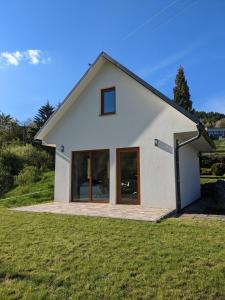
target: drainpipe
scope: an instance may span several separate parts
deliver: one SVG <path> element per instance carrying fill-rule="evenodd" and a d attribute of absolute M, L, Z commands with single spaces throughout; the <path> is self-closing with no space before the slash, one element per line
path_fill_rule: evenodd
<path fill-rule="evenodd" d="M 178 140 L 176 140 L 175 155 L 175 168 L 176 186 L 176 211 L 179 212 L 181 208 L 181 203 L 180 184 L 180 180 L 179 161 L 179 149 L 184 146 L 200 138 L 204 130 L 204 126 L 203 124 L 199 122 L 196 126 L 198 131 L 198 133 L 196 136 L 181 143 L 178 142 Z"/>

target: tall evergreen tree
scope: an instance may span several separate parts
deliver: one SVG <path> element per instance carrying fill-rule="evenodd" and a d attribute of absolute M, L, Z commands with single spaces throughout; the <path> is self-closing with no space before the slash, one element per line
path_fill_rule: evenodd
<path fill-rule="evenodd" d="M 182 66 L 178 69 L 175 82 L 175 86 L 173 90 L 174 96 L 174 101 L 188 111 L 192 111 L 192 102 L 190 99 L 190 94 L 188 85 L 185 76 L 183 67 Z"/>
<path fill-rule="evenodd" d="M 42 127 L 52 114 L 54 111 L 55 110 L 53 106 L 50 105 L 49 101 L 47 101 L 47 103 L 39 108 L 37 115 L 34 118 L 34 122 L 36 125 L 38 129 Z"/>

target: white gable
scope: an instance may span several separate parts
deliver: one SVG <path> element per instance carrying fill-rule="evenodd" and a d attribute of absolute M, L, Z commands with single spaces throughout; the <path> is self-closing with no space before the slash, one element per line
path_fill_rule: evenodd
<path fill-rule="evenodd" d="M 135 141 L 161 135 L 165 139 L 171 142 L 173 138 L 173 133 L 179 132 L 196 131 L 195 123 L 170 106 L 150 91 L 141 85 L 125 73 L 109 62 L 105 62 L 95 76 L 79 95 L 71 94 L 70 102 L 67 108 L 64 107 L 64 112 L 44 138 L 45 142 L 52 144 L 60 144 L 71 145 L 71 147 L 88 149 L 94 145 L 97 147 L 105 147 L 110 144 L 131 145 L 135 143 Z M 100 92 L 102 88 L 112 87 L 110 86 L 116 86 L 116 114 L 108 116 L 100 116 Z"/>

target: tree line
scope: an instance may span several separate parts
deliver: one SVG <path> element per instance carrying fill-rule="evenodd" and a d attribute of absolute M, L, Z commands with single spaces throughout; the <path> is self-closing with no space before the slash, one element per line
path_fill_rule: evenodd
<path fill-rule="evenodd" d="M 45 123 L 48 119 L 55 111 L 55 107 L 51 105 L 48 100 L 47 103 L 39 108 L 38 112 L 34 117 L 26 122 L 22 123 L 17 120 L 10 115 L 4 114 L 2 111 L 0 114 L 0 147 L 4 147 L 3 146 L 13 142 L 16 142 L 24 144 L 32 144 L 34 141 L 34 137 L 38 131 Z"/>

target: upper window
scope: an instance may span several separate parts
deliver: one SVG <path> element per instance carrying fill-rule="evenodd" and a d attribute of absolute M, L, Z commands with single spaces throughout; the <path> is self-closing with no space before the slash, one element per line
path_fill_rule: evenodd
<path fill-rule="evenodd" d="M 116 94 L 115 87 L 111 87 L 113 88 L 109 88 L 101 90 L 101 115 L 114 114 L 116 113 Z"/>

